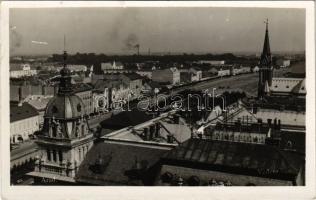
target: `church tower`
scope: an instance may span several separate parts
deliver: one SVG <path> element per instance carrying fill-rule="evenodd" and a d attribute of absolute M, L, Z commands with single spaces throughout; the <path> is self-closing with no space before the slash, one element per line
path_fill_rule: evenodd
<path fill-rule="evenodd" d="M 28 174 L 35 178 L 35 182 L 45 184 L 49 183 L 62 182 L 74 183 L 77 170 L 85 156 L 92 146 L 94 138 L 91 130 L 90 130 L 85 109 L 84 104 L 81 98 L 75 95 L 72 87 L 70 70 L 67 68 L 66 63 L 67 54 L 64 50 L 64 66 L 60 73 L 60 80 L 58 92 L 49 102 L 46 108 L 44 116 L 44 123 L 43 128 L 37 138 L 36 142 L 38 146 L 38 157 L 36 162 L 35 171 Z"/>
<path fill-rule="evenodd" d="M 272 59 L 270 49 L 269 39 L 268 24 L 268 18 L 266 22 L 265 20 L 266 28 L 264 43 L 263 48 L 259 65 L 259 73 L 258 92 L 258 98 L 261 98 L 268 94 L 269 90 L 270 85 L 271 87 L 272 82 L 273 68 L 272 63 Z"/>

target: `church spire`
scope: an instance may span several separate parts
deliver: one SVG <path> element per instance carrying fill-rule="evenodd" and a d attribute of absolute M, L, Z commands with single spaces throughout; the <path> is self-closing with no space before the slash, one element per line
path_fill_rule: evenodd
<path fill-rule="evenodd" d="M 268 20 L 267 18 L 265 22 L 264 22 L 266 25 L 266 29 L 264 43 L 263 50 L 261 55 L 261 59 L 260 62 L 261 66 L 270 66 L 271 64 L 271 55 L 270 48 L 269 37 L 268 24 Z"/>
<path fill-rule="evenodd" d="M 266 24 L 266 28 L 264 42 L 263 48 L 259 64 L 260 67 L 259 72 L 258 94 L 258 97 L 261 98 L 266 95 L 269 90 L 269 88 L 272 84 L 273 69 L 272 64 L 272 58 L 270 50 L 269 36 L 268 23 L 268 19 L 265 20 L 267 21 L 263 22 Z"/>

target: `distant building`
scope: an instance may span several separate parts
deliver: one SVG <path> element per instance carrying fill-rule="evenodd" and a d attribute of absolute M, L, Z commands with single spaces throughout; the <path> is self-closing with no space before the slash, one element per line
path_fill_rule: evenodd
<path fill-rule="evenodd" d="M 291 65 L 291 61 L 290 60 L 278 59 L 277 58 L 276 65 L 281 67 L 282 68 L 289 67 Z"/>
<path fill-rule="evenodd" d="M 165 83 L 175 85 L 180 83 L 180 73 L 178 69 L 174 67 L 172 68 L 165 69 L 159 70 L 154 70 L 152 76 L 152 80 L 156 82 L 163 83 Z"/>
<path fill-rule="evenodd" d="M 87 70 L 87 66 L 85 65 L 76 65 L 72 64 L 74 65 L 67 65 L 67 66 L 71 73 L 72 72 L 86 72 Z M 57 69 L 57 71 L 59 71 L 63 69 L 63 66 L 58 66 Z"/>
<path fill-rule="evenodd" d="M 180 72 L 180 81 L 185 83 L 186 82 L 191 83 L 189 82 L 193 82 L 200 81 L 202 78 L 202 70 L 196 67 L 192 67 L 188 69 L 183 69 L 179 70 Z"/>
<path fill-rule="evenodd" d="M 28 103 L 36 109 L 39 114 L 39 122 L 40 128 L 43 124 L 44 122 L 44 116 L 45 110 L 47 106 L 48 103 L 53 96 L 54 95 L 31 95 L 24 99 L 25 100 L 23 101 Z"/>
<path fill-rule="evenodd" d="M 121 62 L 117 62 L 113 61 L 113 63 L 107 62 L 109 63 L 101 63 L 101 70 L 105 73 L 121 73 L 119 72 L 125 73 L 124 67 L 122 63 Z"/>
<path fill-rule="evenodd" d="M 15 64 L 11 63 L 10 66 L 10 78 L 18 78 L 28 76 L 32 76 L 37 74 L 37 70 L 33 69 L 32 70 L 30 64 Z"/>
<path fill-rule="evenodd" d="M 152 79 L 152 76 L 153 70 L 147 69 L 149 70 L 139 70 L 135 71 L 136 73 L 140 75 L 149 79 Z"/>
<path fill-rule="evenodd" d="M 72 85 L 72 87 L 76 95 L 81 98 L 85 106 L 84 109 L 85 109 L 85 113 L 89 115 L 90 114 L 94 112 L 93 103 L 93 98 L 92 93 L 93 87 L 91 85 L 83 83 L 79 83 Z"/>
<path fill-rule="evenodd" d="M 39 130 L 39 114 L 37 110 L 29 104 L 25 102 L 26 103 L 18 102 L 20 103 L 10 102 L 10 143 L 17 143 L 25 141 L 30 139 L 30 138 L 34 133 L 34 132 Z"/>
<path fill-rule="evenodd" d="M 138 74 L 134 73 L 124 73 L 126 74 L 121 74 L 120 77 L 123 81 L 124 82 L 129 85 L 130 92 L 132 100 L 133 99 L 138 98 L 140 95 L 141 94 L 143 77 Z"/>
<path fill-rule="evenodd" d="M 231 66 L 225 66 L 221 67 L 218 71 L 218 74 L 217 75 L 221 77 L 223 76 L 227 76 L 231 75 Z"/>
<path fill-rule="evenodd" d="M 225 63 L 225 61 L 223 60 L 202 60 L 198 61 L 199 64 L 203 64 L 218 65 L 224 65 Z"/>

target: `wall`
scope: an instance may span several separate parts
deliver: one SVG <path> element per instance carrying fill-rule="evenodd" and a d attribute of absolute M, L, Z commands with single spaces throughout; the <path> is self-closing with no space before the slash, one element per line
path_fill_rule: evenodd
<path fill-rule="evenodd" d="M 33 134 L 34 132 L 39 130 L 39 117 L 37 114 L 37 116 L 13 122 L 10 123 L 10 141 L 13 143 L 17 143 L 19 142 L 17 139 L 19 134 L 20 135 L 21 135 L 24 141 L 27 140 L 29 140 L 29 135 Z"/>

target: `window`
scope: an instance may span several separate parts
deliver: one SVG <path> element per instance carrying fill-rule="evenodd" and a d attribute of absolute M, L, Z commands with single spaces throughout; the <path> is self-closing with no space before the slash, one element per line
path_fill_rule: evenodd
<path fill-rule="evenodd" d="M 54 113 L 58 113 L 58 110 L 56 106 L 53 106 L 52 111 Z"/>
<path fill-rule="evenodd" d="M 57 128 L 54 124 L 54 126 L 52 126 L 52 137 L 57 137 Z"/>
<path fill-rule="evenodd" d="M 85 131 L 85 126 L 83 124 L 81 130 L 82 131 L 81 136 L 84 136 L 85 134 L 84 135 Z"/>
<path fill-rule="evenodd" d="M 57 161 L 57 157 L 56 150 L 53 150 L 53 161 L 56 162 Z"/>
<path fill-rule="evenodd" d="M 288 84 L 286 87 L 287 88 L 289 88 Z"/>
<path fill-rule="evenodd" d="M 51 161 L 51 156 L 50 151 L 51 150 L 47 149 L 47 157 L 48 161 Z"/>
<path fill-rule="evenodd" d="M 61 150 L 59 150 L 59 161 L 62 162 L 63 160 L 63 155 Z"/>
<path fill-rule="evenodd" d="M 277 84 L 276 86 L 275 84 L 275 88 L 278 88 Z"/>
<path fill-rule="evenodd" d="M 77 106 L 77 111 L 80 112 L 81 112 L 81 105 L 79 103 Z"/>

